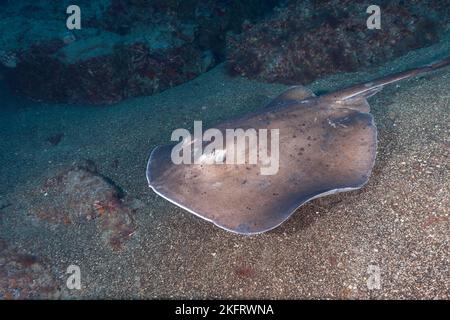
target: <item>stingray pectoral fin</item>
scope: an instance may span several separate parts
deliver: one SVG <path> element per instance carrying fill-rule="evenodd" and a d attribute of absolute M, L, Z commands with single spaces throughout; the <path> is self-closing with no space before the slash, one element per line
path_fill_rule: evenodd
<path fill-rule="evenodd" d="M 147 167 L 147 178 L 149 185 L 157 194 L 176 205 L 228 231 L 243 234 L 254 234 L 269 230 L 277 226 L 290 216 L 295 209 L 286 212 L 286 208 L 277 205 L 279 199 L 274 199 L 273 190 L 275 185 L 256 172 L 258 166 L 216 164 L 210 165 L 186 164 L 174 164 L 171 160 L 172 145 L 156 147 L 152 152 Z M 272 192 L 272 197 L 267 197 L 265 192 Z M 256 177 L 251 177 L 254 173 Z"/>

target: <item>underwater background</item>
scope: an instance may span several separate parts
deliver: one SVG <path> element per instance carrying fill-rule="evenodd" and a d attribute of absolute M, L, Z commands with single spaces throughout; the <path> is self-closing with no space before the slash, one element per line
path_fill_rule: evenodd
<path fill-rule="evenodd" d="M 450 78 L 448 68 L 387 87 L 369 100 L 378 130 L 378 154 L 370 182 L 360 190 L 317 199 L 299 208 L 287 222 L 271 232 L 245 237 L 226 232 L 158 197 L 148 186 L 145 173 L 149 152 L 156 146 L 170 142 L 171 132 L 177 128 L 192 129 L 194 120 L 202 120 L 206 127 L 259 109 L 291 85 L 303 85 L 320 94 L 442 59 L 450 55 L 450 0 L 409 1 L 287 0 L 153 0 L 79 0 L 75 1 L 2 0 L 0 7 L 0 299 L 61 298 L 334 298 L 350 299 L 393 298 L 446 299 L 450 297 L 448 241 L 450 202 Z M 81 269 L 81 289 L 70 289 L 66 284 L 70 264 Z M 368 29 L 369 5 L 378 5 L 381 10 L 381 29 Z M 66 11 L 71 4 L 80 7 L 81 30 L 67 28 L 72 14 Z M 374 268 L 380 271 L 381 283 L 376 289 L 367 285 Z"/>

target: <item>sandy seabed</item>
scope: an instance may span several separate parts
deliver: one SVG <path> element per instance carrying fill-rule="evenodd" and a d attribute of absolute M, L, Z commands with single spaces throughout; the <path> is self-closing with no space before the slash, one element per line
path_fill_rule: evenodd
<path fill-rule="evenodd" d="M 67 298 L 361 298 L 429 298 L 448 299 L 450 295 L 449 269 L 450 155 L 450 75 L 447 69 L 403 82 L 388 88 L 369 100 L 378 128 L 379 147 L 375 167 L 368 184 L 362 189 L 315 200 L 302 207 L 284 224 L 272 231 L 256 236 L 241 236 L 229 233 L 186 212 L 154 194 L 147 185 L 145 169 L 149 152 L 157 145 L 169 142 L 171 132 L 177 128 L 192 129 L 194 120 L 202 120 L 206 126 L 258 109 L 286 88 L 282 85 L 262 83 L 228 76 L 221 65 L 190 82 L 153 96 L 131 99 L 114 106 L 100 107 L 53 105 L 27 102 L 8 97 L 4 100 L 0 120 L 1 137 L 0 234 L 3 244 L 18 252 L 36 256 L 62 290 L 60 297 Z M 46 200 L 39 190 L 51 173 L 86 159 L 95 164 L 99 173 L 110 179 L 129 196 L 141 203 L 134 213 L 136 231 L 121 250 L 113 250 L 101 240 L 96 230 L 88 225 L 51 225 L 34 217 L 35 204 Z M 341 74 L 316 81 L 308 87 L 320 93 L 429 62 L 449 54 L 450 45 L 448 41 L 409 54 L 375 69 L 351 74 Z M 72 264 L 81 267 L 82 290 L 65 290 L 67 267 Z M 374 269 L 381 271 L 379 287 L 369 289 L 367 283 Z M 49 137 L 58 137 L 58 143 L 49 143 Z"/>

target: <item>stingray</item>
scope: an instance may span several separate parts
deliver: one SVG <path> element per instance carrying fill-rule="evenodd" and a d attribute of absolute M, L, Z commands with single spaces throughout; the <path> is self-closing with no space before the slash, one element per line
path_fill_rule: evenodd
<path fill-rule="evenodd" d="M 449 66 L 450 57 L 436 63 L 402 72 L 319 96 L 302 86 L 291 87 L 260 110 L 237 119 L 220 124 L 216 128 L 222 132 L 227 128 L 279 129 L 279 168 L 276 174 L 268 175 L 261 174 L 261 163 L 229 164 L 224 163 L 204 164 L 174 164 L 171 157 L 173 145 L 158 146 L 151 152 L 147 167 L 147 177 L 149 185 L 157 194 L 178 206 L 226 230 L 240 234 L 253 234 L 265 232 L 278 226 L 289 218 L 300 206 L 313 199 L 340 192 L 359 189 L 367 183 L 375 161 L 377 149 L 377 129 L 367 99 L 377 93 L 386 85 L 420 74 Z"/>

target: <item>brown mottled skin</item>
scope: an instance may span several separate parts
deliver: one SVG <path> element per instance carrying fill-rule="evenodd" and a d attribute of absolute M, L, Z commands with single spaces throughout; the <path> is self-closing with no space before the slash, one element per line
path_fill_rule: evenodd
<path fill-rule="evenodd" d="M 260 164 L 254 165 L 247 164 L 241 165 L 216 164 L 210 165 L 176 165 L 172 163 L 170 155 L 173 146 L 157 147 L 151 154 L 147 170 L 149 185 L 161 196 L 187 210 L 229 231 L 244 234 L 260 233 L 274 228 L 290 217 L 297 208 L 311 199 L 333 193 L 357 189 L 363 186 L 368 180 L 375 160 L 377 143 L 377 130 L 366 99 L 380 91 L 385 85 L 426 72 L 450 65 L 450 57 L 440 62 L 420 68 L 413 69 L 317 97 L 305 87 L 294 87 L 289 89 L 260 111 L 216 126 L 223 132 L 227 128 L 279 129 L 279 171 L 274 175 L 261 175 Z"/>

